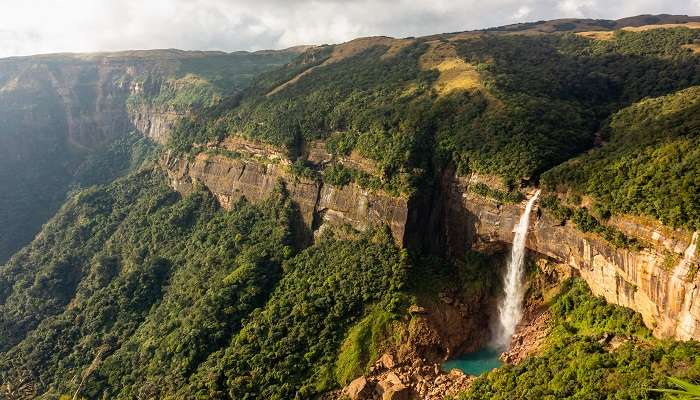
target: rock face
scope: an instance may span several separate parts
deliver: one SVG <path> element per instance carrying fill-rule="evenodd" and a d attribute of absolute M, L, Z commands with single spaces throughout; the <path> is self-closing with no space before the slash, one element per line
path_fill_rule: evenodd
<path fill-rule="evenodd" d="M 228 209 L 240 198 L 256 201 L 266 198 L 281 181 L 292 198 L 298 205 L 305 225 L 309 230 L 319 234 L 327 224 L 348 224 L 361 231 L 376 225 L 388 225 L 397 243 L 403 244 L 408 210 L 408 201 L 401 197 L 395 197 L 380 191 L 370 191 L 351 183 L 343 187 L 324 184 L 322 180 L 295 176 L 291 171 L 291 162 L 284 153 L 270 146 L 240 138 L 232 137 L 189 160 L 168 155 L 162 161 L 175 189 L 184 193 L 190 192 L 196 183 L 204 184 L 218 199 L 221 205 Z"/>
<path fill-rule="evenodd" d="M 158 143 L 165 143 L 176 121 L 196 108 L 214 105 L 223 98 L 242 91 L 257 73 L 286 63 L 295 57 L 301 49 L 250 53 L 246 52 L 233 53 L 188 51 L 170 49 L 110 53 L 41 55 L 0 59 L 0 178 L 5 195 L 0 197 L 0 210 L 16 210 L 10 213 L 0 212 L 0 264 L 30 240 L 64 200 L 76 170 L 87 155 L 136 130 Z M 26 206 L 29 198 L 34 207 L 30 210 Z M 227 77 L 222 85 L 217 77 Z"/>
<path fill-rule="evenodd" d="M 641 313 L 645 322 L 657 336 L 681 339 L 700 339 L 700 275 L 696 274 L 700 261 L 697 252 L 698 233 L 690 234 L 618 217 L 613 223 L 627 235 L 639 238 L 651 246 L 640 251 L 617 248 L 598 236 L 581 232 L 571 225 L 562 226 L 547 214 L 539 211 L 533 213 L 527 243 L 528 249 L 570 266 L 587 282 L 595 294 L 604 296 L 608 302 L 628 307 Z M 266 198 L 280 181 L 284 183 L 292 198 L 299 206 L 305 226 L 312 232 L 320 233 L 327 224 L 348 224 L 362 231 L 373 225 L 387 224 L 398 244 L 406 245 L 407 227 L 411 205 L 408 200 L 381 192 L 367 191 L 354 184 L 338 187 L 322 183 L 322 179 L 312 179 L 296 176 L 290 170 L 291 162 L 284 153 L 269 146 L 238 138 L 229 138 L 190 160 L 168 156 L 162 160 L 174 188 L 182 192 L 191 191 L 195 183 L 201 183 L 214 193 L 224 207 L 228 208 L 241 196 L 253 201 Z M 448 170 L 442 182 L 440 217 L 431 216 L 432 228 L 421 227 L 424 236 L 436 236 L 448 254 L 459 255 L 467 247 L 503 247 L 514 239 L 513 230 L 521 215 L 524 204 L 503 205 L 469 192 L 470 183 L 489 181 L 480 176 L 460 177 Z M 330 157 L 315 145 L 310 148 L 309 160 L 321 165 Z M 356 167 L 369 168 L 356 159 L 347 161 Z"/>
<path fill-rule="evenodd" d="M 671 337 L 683 340 L 700 339 L 700 276 L 696 273 L 700 262 L 697 251 L 698 233 L 691 234 L 665 229 L 653 229 L 633 221 L 620 222 L 616 224 L 626 235 L 639 237 L 652 245 L 640 251 L 617 248 L 598 236 L 583 233 L 569 224 L 563 226 L 545 213 L 537 212 L 532 214 L 527 244 L 528 249 L 570 266 L 585 280 L 596 295 L 602 295 L 609 302 L 627 307 L 641 313 L 645 323 L 659 337 Z M 494 201 L 477 196 L 469 192 L 470 177 L 460 177 L 450 174 L 443 179 L 446 201 L 443 218 L 443 235 L 450 249 L 461 249 L 467 243 L 473 246 L 489 246 L 512 242 L 514 235 L 513 230 L 523 210 L 524 204 L 500 205 Z"/>
<path fill-rule="evenodd" d="M 179 111 L 171 107 L 160 107 L 142 104 L 129 108 L 129 116 L 134 128 L 145 136 L 160 144 L 165 144 L 173 127 L 178 120 L 184 116 L 187 112 Z"/>

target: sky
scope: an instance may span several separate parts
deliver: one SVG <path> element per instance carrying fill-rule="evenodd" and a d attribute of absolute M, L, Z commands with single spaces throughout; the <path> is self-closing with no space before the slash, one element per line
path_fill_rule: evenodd
<path fill-rule="evenodd" d="M 568 17 L 616 19 L 641 14 L 677 14 L 700 15 L 700 0 L 377 0 L 56 0 L 0 0 L 0 57 L 60 52 L 84 52 L 163 48 L 176 48 L 188 50 L 245 50 L 278 49 L 304 44 L 340 43 L 359 36 L 381 35 L 404 37 L 484 28 L 522 22 Z"/>

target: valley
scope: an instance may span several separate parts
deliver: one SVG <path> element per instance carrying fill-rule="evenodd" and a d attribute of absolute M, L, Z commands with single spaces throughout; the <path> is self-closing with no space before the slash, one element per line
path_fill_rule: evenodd
<path fill-rule="evenodd" d="M 667 377 L 700 380 L 700 252 L 700 154 L 697 146 L 700 129 L 700 60 L 693 47 L 700 40 L 699 17 L 661 15 L 617 20 L 560 20 L 414 38 L 369 37 L 335 45 L 307 46 L 280 51 L 222 53 L 163 50 L 0 59 L 0 285 L 0 381 L 4 398 L 79 399 L 441 399 L 664 398 L 652 389 L 671 387 Z M 473 377 L 443 364 L 484 355 L 487 373 Z M 512 313 L 503 315 L 505 289 Z M 504 316 L 502 341 L 497 340 L 500 315 Z M 511 288 L 502 278 L 511 270 Z"/>

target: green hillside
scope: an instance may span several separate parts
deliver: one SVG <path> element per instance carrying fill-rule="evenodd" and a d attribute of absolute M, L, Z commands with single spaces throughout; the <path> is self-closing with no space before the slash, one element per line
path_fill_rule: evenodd
<path fill-rule="evenodd" d="M 186 52 L 177 49 L 79 55 L 53 55 L 0 59 L 0 182 L 3 188 L 0 198 L 0 264 L 30 241 L 65 200 L 67 191 L 73 186 L 89 185 L 75 171 L 91 169 L 94 165 L 81 165 L 88 156 L 106 151 L 115 142 L 121 141 L 137 128 L 132 123 L 133 115 L 146 109 L 155 112 L 182 112 L 213 105 L 242 91 L 258 73 L 284 64 L 296 56 L 296 51 L 254 53 Z"/>
<path fill-rule="evenodd" d="M 584 253 L 609 244 L 610 258 L 633 259 L 647 245 L 612 226 L 609 218 L 626 214 L 648 218 L 687 236 L 700 229 L 700 28 L 618 29 L 665 21 L 648 16 L 618 21 L 571 20 L 521 24 L 487 30 L 401 39 L 370 37 L 341 44 L 280 51 L 224 53 L 162 50 L 82 55 L 54 55 L 0 60 L 0 399 L 330 399 L 355 378 L 377 372 L 371 367 L 386 350 L 414 357 L 406 371 L 428 368 L 431 385 L 444 378 L 438 363 L 487 343 L 511 239 L 497 239 L 501 219 L 537 187 L 544 191 L 532 219 L 542 223 L 540 210 L 578 228 Z M 669 387 L 668 376 L 700 380 L 700 344 L 654 338 L 640 315 L 594 296 L 575 272 L 546 270 L 555 256 L 527 253 L 527 299 L 551 314 L 543 347 L 523 361 L 483 375 L 453 397 L 469 399 L 667 399 L 651 389 Z M 185 183 L 193 188 L 177 193 L 172 163 L 194 161 L 199 153 L 227 158 L 223 168 L 204 158 L 201 169 L 223 179 L 243 161 L 257 162 L 258 175 L 243 183 L 275 189 L 258 201 L 227 201 L 196 177 Z M 656 282 L 675 275 L 668 270 L 648 278 L 658 298 L 642 298 L 618 270 L 611 273 L 620 305 L 639 300 L 647 308 L 687 307 L 667 295 L 686 291 L 698 272 L 694 253 L 670 292 Z M 318 208 L 323 188 L 330 198 L 354 182 L 363 196 L 348 197 L 367 227 L 325 223 L 341 211 L 315 208 L 308 227 L 301 224 L 304 204 L 296 204 L 290 182 L 314 193 Z M 430 243 L 461 236 L 440 225 L 459 212 L 465 230 L 493 221 L 493 238 L 478 238 L 470 231 L 459 249 L 435 250 Z M 290 160 L 245 157 L 225 147 L 224 138 L 241 137 L 282 150 Z M 389 226 L 367 223 L 374 214 L 406 211 L 404 226 L 418 243 L 396 241 Z M 156 143 L 138 131 L 137 121 L 173 122 L 165 143 Z M 480 174 L 480 179 L 460 193 L 444 188 L 457 175 Z M 492 206 L 482 221 L 463 207 L 472 195 Z M 318 143 L 331 154 L 330 160 L 310 162 Z M 365 161 L 371 168 L 352 167 L 336 161 L 341 158 Z M 289 181 L 270 179 L 272 170 L 289 172 Z M 375 207 L 377 193 L 396 209 Z M 552 293 L 539 290 L 545 280 Z M 242 162 L 239 181 L 248 167 Z"/>

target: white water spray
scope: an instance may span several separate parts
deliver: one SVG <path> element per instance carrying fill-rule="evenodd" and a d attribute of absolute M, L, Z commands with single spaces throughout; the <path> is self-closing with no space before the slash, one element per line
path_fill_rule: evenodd
<path fill-rule="evenodd" d="M 523 268 L 524 260 L 526 239 L 529 225 L 529 217 L 534 204 L 540 193 L 539 189 L 528 202 L 524 212 L 521 216 L 515 231 L 515 235 L 512 246 L 511 255 L 504 280 L 504 294 L 505 296 L 499 305 L 499 323 L 495 333 L 495 337 L 494 344 L 500 349 L 507 349 L 510 345 L 511 339 L 517 325 L 520 321 L 522 317 L 522 305 L 524 294 L 524 272 Z"/>

